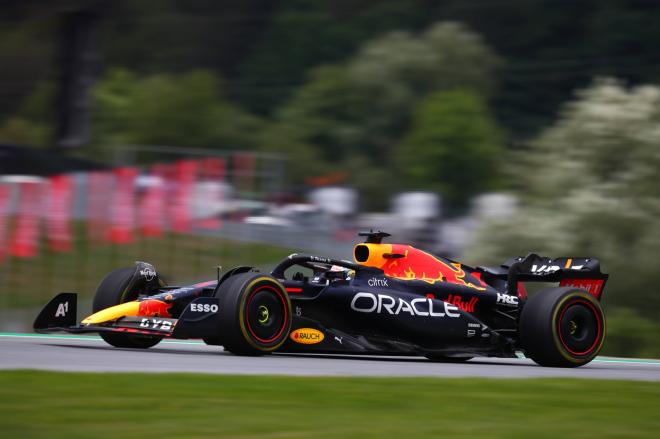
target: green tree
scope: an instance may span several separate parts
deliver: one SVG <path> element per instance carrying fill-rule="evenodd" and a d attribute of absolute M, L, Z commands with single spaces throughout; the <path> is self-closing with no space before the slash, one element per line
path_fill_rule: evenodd
<path fill-rule="evenodd" d="M 438 18 L 438 14 L 431 13 L 438 8 L 437 2 L 426 0 L 283 0 L 278 2 L 266 30 L 239 68 L 239 79 L 234 85 L 241 101 L 249 108 L 261 114 L 272 112 L 294 94 L 311 69 L 326 64 L 342 62 L 366 41 L 393 30 L 417 30 L 429 25 Z"/>
<path fill-rule="evenodd" d="M 0 126 L 0 141 L 24 145 L 46 147 L 50 145 L 53 139 L 53 128 L 54 124 L 52 112 L 55 89 L 54 85 L 52 81 L 42 81 L 35 84 L 33 91 L 23 99 L 14 115 L 5 120 Z"/>
<path fill-rule="evenodd" d="M 325 66 L 312 70 L 309 77 L 309 82 L 298 90 L 291 101 L 276 113 L 275 123 L 286 127 L 287 137 L 310 144 L 316 149 L 318 156 L 331 163 L 336 164 L 342 163 L 351 147 L 355 145 L 360 129 L 358 125 L 361 115 L 361 102 L 356 98 L 355 87 L 349 81 L 346 70 L 343 66 Z"/>
<path fill-rule="evenodd" d="M 415 109 L 411 128 L 396 151 L 397 163 L 403 176 L 403 181 L 409 188 L 420 189 L 430 189 L 439 192 L 451 206 L 463 207 L 470 197 L 492 188 L 498 183 L 500 158 L 503 152 L 502 134 L 484 102 L 474 93 L 465 89 L 432 93 L 419 102 Z"/>
<path fill-rule="evenodd" d="M 404 96 L 409 95 L 418 97 L 434 90 L 464 87 L 470 88 L 487 97 L 495 86 L 494 73 L 500 62 L 498 58 L 479 35 L 463 24 L 452 22 L 440 22 L 418 35 L 400 31 L 393 32 L 365 43 L 353 58 L 349 66 L 352 79 L 361 86 L 375 89 L 378 95 L 382 93 Z M 400 84 L 403 90 L 391 89 L 392 84 Z M 390 98 L 397 104 L 397 99 Z"/>
<path fill-rule="evenodd" d="M 401 32 L 390 33 L 368 42 L 352 57 L 344 63 L 319 67 L 311 71 L 306 82 L 274 115 L 277 136 L 269 138 L 286 152 L 287 145 L 304 145 L 315 150 L 315 155 L 324 162 L 314 171 L 340 169 L 349 170 L 350 179 L 366 196 L 368 207 L 384 207 L 382 203 L 372 202 L 380 199 L 385 202 L 394 185 L 392 175 L 396 175 L 399 164 L 391 161 L 395 157 L 394 148 L 409 130 L 411 117 L 417 103 L 427 95 L 439 91 L 460 88 L 487 96 L 494 84 L 494 72 L 498 64 L 498 59 L 475 33 L 456 23 L 439 23 L 418 35 Z"/>
<path fill-rule="evenodd" d="M 261 128 L 261 121 L 229 103 L 223 96 L 220 83 L 216 75 L 206 71 L 199 71 L 178 75 L 158 75 L 141 78 L 126 70 L 113 70 L 94 89 L 96 105 L 96 144 L 128 143 L 235 149 L 253 149 L 257 147 L 258 132 Z"/>
<path fill-rule="evenodd" d="M 470 90 L 487 99 L 495 84 L 496 71 L 500 62 L 498 58 L 479 36 L 467 27 L 457 23 L 446 22 L 435 24 L 425 31 L 417 35 L 401 32 L 393 32 L 366 43 L 348 63 L 349 78 L 354 85 L 355 92 L 363 104 L 359 124 L 363 135 L 356 141 L 369 156 L 391 156 L 393 148 L 409 128 L 411 117 L 419 100 L 434 92 L 459 88 Z"/>

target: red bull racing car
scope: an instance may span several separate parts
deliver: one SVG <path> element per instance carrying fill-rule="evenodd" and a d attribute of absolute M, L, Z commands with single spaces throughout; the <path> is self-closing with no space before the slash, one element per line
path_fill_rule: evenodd
<path fill-rule="evenodd" d="M 472 267 L 422 251 L 409 245 L 384 243 L 387 232 L 366 232 L 366 241 L 354 247 L 354 262 L 293 253 L 267 274 L 245 266 L 233 268 L 214 280 L 184 286 L 169 286 L 164 283 L 153 266 L 145 262 L 113 271 L 101 281 L 93 300 L 93 314 L 76 323 L 77 295 L 72 293 L 60 293 L 45 306 L 33 325 L 37 332 L 65 331 L 75 333 L 97 332 L 109 345 L 125 348 L 150 348 L 165 338 L 199 338 L 239 355 L 260 355 L 274 352 L 418 355 L 439 361 L 463 361 L 476 356 L 515 357 L 519 351 L 542 366 L 573 367 L 587 364 L 599 353 L 605 337 L 605 320 L 600 301 L 608 275 L 601 273 L 599 261 L 591 258 L 546 258 L 534 254 L 510 259 L 497 268 Z M 553 282 L 559 286 L 543 289 L 528 297 L 522 282 Z"/>

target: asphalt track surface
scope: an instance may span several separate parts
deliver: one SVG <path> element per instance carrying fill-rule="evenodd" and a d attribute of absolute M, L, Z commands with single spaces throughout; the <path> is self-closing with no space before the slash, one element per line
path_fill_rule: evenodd
<path fill-rule="evenodd" d="M 0 334 L 0 369 L 32 369 L 62 371 L 101 372 L 175 372 L 233 374 L 317 376 L 471 377 L 500 378 L 561 377 L 567 378 L 620 379 L 660 381 L 660 360 L 652 360 L 599 357 L 589 364 L 576 369 L 543 368 L 526 359 L 503 359 L 477 358 L 461 364 L 432 362 L 423 358 L 411 357 L 374 357 L 335 355 L 307 355 L 277 354 L 261 357 L 238 357 L 225 352 L 219 347 L 206 345 L 200 341 L 164 341 L 155 347 L 147 350 L 123 349 L 113 348 L 95 336 L 48 335 L 26 334 Z"/>

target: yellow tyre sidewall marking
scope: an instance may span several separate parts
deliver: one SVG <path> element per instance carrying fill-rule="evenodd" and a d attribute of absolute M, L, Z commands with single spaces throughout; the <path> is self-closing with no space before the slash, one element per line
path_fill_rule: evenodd
<path fill-rule="evenodd" d="M 600 305 L 590 294 L 577 290 L 571 292 L 579 294 L 571 294 L 563 298 L 556 307 L 551 320 L 553 340 L 558 350 L 563 357 L 569 361 L 575 364 L 587 362 L 594 358 L 600 351 L 605 340 L 606 328 L 606 323 L 604 314 L 599 316 L 602 323 L 602 332 L 600 341 L 597 347 L 593 350 L 592 354 L 582 358 L 575 358 L 568 352 L 561 342 L 558 332 L 557 318 L 560 311 L 566 302 L 576 297 L 580 297 L 588 301 L 594 306 L 596 310 L 600 310 Z"/>
<path fill-rule="evenodd" d="M 239 307 L 239 323 L 241 331 L 246 341 L 254 348 L 264 352 L 268 352 L 276 350 L 278 348 L 287 340 L 290 329 L 291 318 L 290 314 L 291 310 L 290 301 L 281 283 L 270 277 L 264 277 L 266 276 L 254 279 L 242 290 L 249 293 L 242 295 Z M 267 281 L 274 285 L 275 287 L 280 289 L 287 308 L 287 321 L 283 322 L 286 326 L 282 334 L 286 333 L 280 342 L 275 345 L 266 347 L 255 343 L 247 330 L 245 323 L 245 311 L 246 301 L 254 285 L 262 281 Z"/>

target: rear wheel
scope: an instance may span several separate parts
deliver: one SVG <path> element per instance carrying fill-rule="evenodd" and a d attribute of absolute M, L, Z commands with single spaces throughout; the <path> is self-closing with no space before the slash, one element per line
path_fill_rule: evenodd
<path fill-rule="evenodd" d="M 226 350 L 239 355 L 260 355 L 269 353 L 280 347 L 286 340 L 289 334 L 292 319 L 290 302 L 284 287 L 273 277 L 259 273 L 250 272 L 236 275 L 231 277 L 220 286 L 216 294 L 220 299 L 220 321 L 217 342 L 223 345 Z"/>
<path fill-rule="evenodd" d="M 605 317 L 599 302 L 586 291 L 568 287 L 560 287 L 542 290 L 526 302 L 522 311 L 520 321 L 520 341 L 526 355 L 542 366 L 565 367 L 575 367 L 585 365 L 598 355 L 603 345 L 605 334 Z"/>
<path fill-rule="evenodd" d="M 133 293 L 125 291 L 135 270 L 133 266 L 112 271 L 103 279 L 97 288 L 93 303 L 93 312 L 97 312 L 103 309 L 111 307 L 119 304 L 137 299 L 137 293 Z M 114 347 L 127 348 L 137 348 L 144 349 L 152 347 L 161 341 L 163 337 L 101 332 L 99 334 L 103 340 Z"/>

